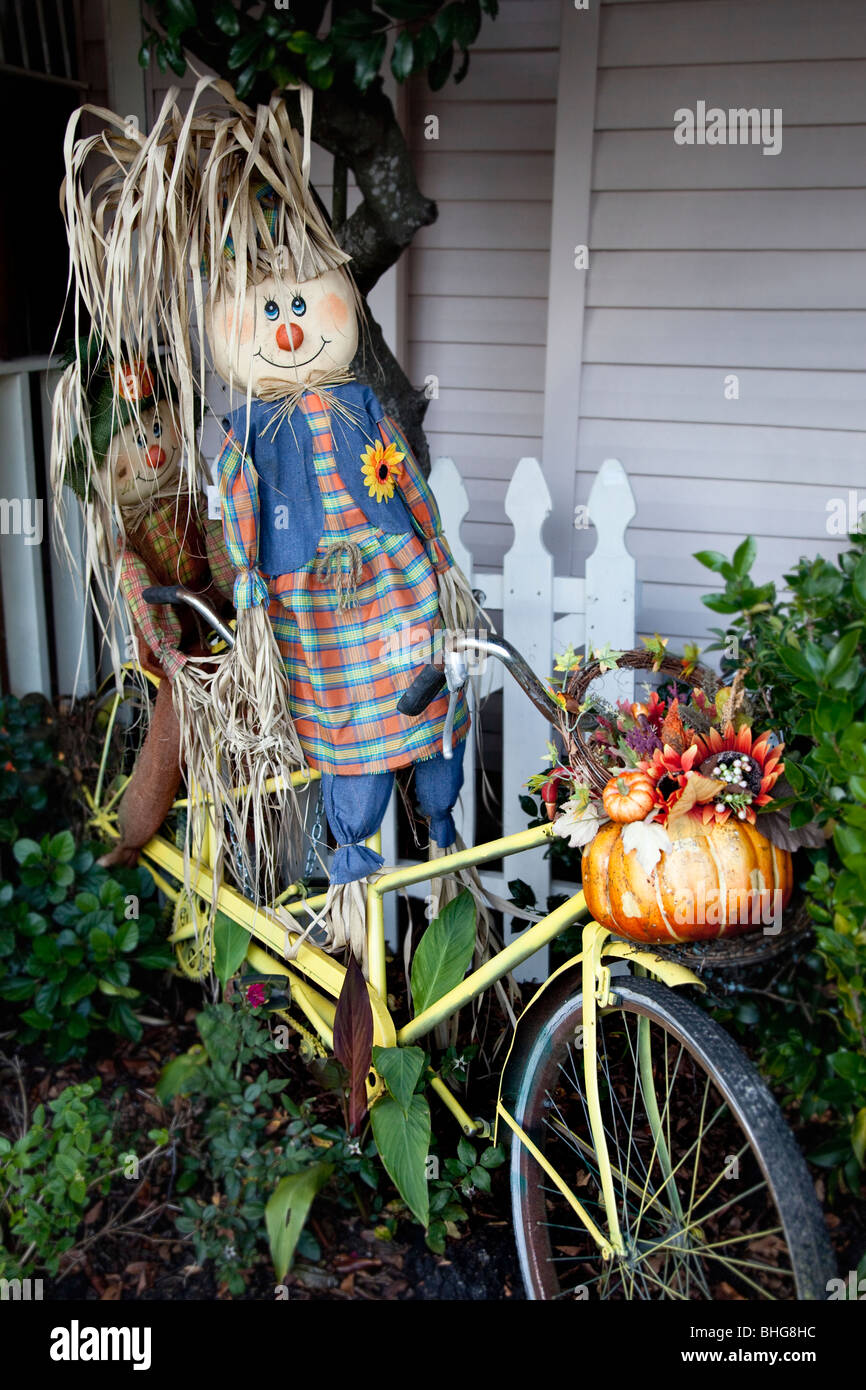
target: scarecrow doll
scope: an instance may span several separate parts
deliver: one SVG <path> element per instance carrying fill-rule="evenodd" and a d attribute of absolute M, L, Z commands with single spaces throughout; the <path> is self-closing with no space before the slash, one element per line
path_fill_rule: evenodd
<path fill-rule="evenodd" d="M 345 268 L 347 257 L 332 238 L 310 194 L 296 137 L 276 99 L 262 119 L 240 107 L 220 127 L 202 177 L 203 240 L 209 247 L 209 283 L 205 320 L 211 363 L 225 382 L 247 398 L 223 420 L 227 438 L 216 462 L 226 546 L 237 573 L 233 599 L 238 613 L 236 645 L 223 662 L 219 685 L 238 699 L 220 732 L 230 747 L 241 723 L 256 730 L 262 717 L 260 671 L 271 661 L 284 672 L 287 709 L 308 765 L 321 771 L 326 816 L 336 843 L 324 923 L 331 949 L 350 945 L 362 961 L 365 949 L 364 880 L 383 865 L 382 857 L 363 843 L 381 826 L 397 770 L 413 765 L 416 796 L 439 853 L 455 845 L 452 808 L 460 792 L 468 710 L 462 696 L 454 720 L 455 756 L 445 760 L 441 743 L 448 698 L 441 694 L 415 719 L 400 712 L 399 703 L 447 628 L 465 627 L 474 618 L 474 601 L 443 537 L 436 503 L 398 425 L 387 415 L 373 391 L 350 374 L 358 346 L 358 295 Z M 264 689 L 283 694 L 280 684 L 265 680 Z"/>
<path fill-rule="evenodd" d="M 181 731 L 176 704 L 183 704 L 186 686 L 184 671 L 190 657 L 207 655 L 202 628 L 192 610 L 148 605 L 142 595 L 150 585 L 181 584 L 223 612 L 232 593 L 233 573 L 223 545 L 220 522 L 207 520 L 203 496 L 181 487 L 181 444 L 172 400 L 158 398 L 153 369 L 140 362 L 115 365 L 85 342 L 72 349 L 54 403 L 52 470 L 55 495 L 62 508 L 64 482 L 75 492 L 82 506 L 88 563 L 95 566 L 88 583 L 99 617 L 113 644 L 114 665 L 119 676 L 116 626 L 105 619 L 118 593 L 136 641 L 140 668 L 161 679 L 146 736 L 118 811 L 119 843 L 99 861 L 105 864 L 135 865 L 139 849 L 157 832 L 177 794 L 181 778 Z"/>

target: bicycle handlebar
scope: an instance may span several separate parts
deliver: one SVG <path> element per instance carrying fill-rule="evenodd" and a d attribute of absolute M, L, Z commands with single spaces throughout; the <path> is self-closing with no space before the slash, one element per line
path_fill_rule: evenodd
<path fill-rule="evenodd" d="M 207 602 L 198 595 L 180 586 L 174 586 L 151 586 L 143 591 L 142 596 L 147 603 L 155 605 L 166 605 L 184 603 L 200 614 L 230 648 L 234 646 L 234 634 L 217 616 Z"/>

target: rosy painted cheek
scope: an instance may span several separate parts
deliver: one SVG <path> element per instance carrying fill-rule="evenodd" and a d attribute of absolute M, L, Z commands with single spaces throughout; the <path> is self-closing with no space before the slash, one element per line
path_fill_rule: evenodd
<path fill-rule="evenodd" d="M 238 342 L 240 346 L 245 346 L 252 341 L 255 329 L 255 316 L 254 307 L 247 306 L 240 323 Z M 233 332 L 235 321 L 235 310 L 233 305 L 226 305 L 222 316 L 223 322 L 223 329 L 226 341 L 233 341 Z"/>
<path fill-rule="evenodd" d="M 321 302 L 321 308 L 323 320 L 338 332 L 345 332 L 350 313 L 349 306 L 341 296 L 333 292 L 326 295 Z"/>

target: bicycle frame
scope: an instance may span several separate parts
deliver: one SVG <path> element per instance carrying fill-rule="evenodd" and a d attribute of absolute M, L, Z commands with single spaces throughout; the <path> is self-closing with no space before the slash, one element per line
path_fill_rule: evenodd
<path fill-rule="evenodd" d="M 369 884 L 367 898 L 368 990 L 373 1017 L 373 1044 L 386 1047 L 409 1045 L 420 1040 L 584 916 L 587 910 L 582 891 L 529 927 L 419 1015 L 397 1029 L 387 1005 L 384 894 L 548 844 L 554 827 L 546 824 L 433 860 L 388 871 Z M 225 881 L 214 885 L 210 821 L 207 813 L 201 859 L 190 871 L 190 891 L 251 932 L 246 959 L 259 973 L 286 976 L 292 1000 L 313 1030 L 311 1034 L 281 1010 L 280 1015 L 302 1035 L 307 1045 L 324 1054 L 332 1049 L 335 1012 L 346 968 L 311 941 L 300 941 L 303 917 L 322 908 L 326 894 L 306 898 L 300 885 L 291 885 L 274 905 L 257 906 Z M 547 987 L 565 971 L 581 968 L 584 1030 L 583 1065 L 590 1129 L 598 1161 L 607 1236 L 504 1105 L 500 1086 L 495 1125 L 503 1121 L 560 1190 L 606 1260 L 623 1251 L 614 1186 L 615 1170 L 611 1163 L 599 1097 L 596 1052 L 597 1011 L 615 1002 L 607 959 L 626 959 L 671 986 L 702 982 L 689 970 L 650 951 L 611 938 L 611 932 L 592 920 L 583 924 L 582 949 L 546 980 L 520 1016 L 524 1019 Z M 186 894 L 183 852 L 159 833 L 140 852 L 157 885 L 174 902 Z M 433 1075 L 431 1086 L 467 1135 L 490 1136 L 490 1124 L 470 1116 L 439 1076 Z M 111 814 L 121 792 L 115 791 L 104 806 L 100 804 L 104 758 L 95 796 L 88 795 L 94 827 L 107 837 L 118 837 Z M 658 1111 L 648 1116 L 663 1170 L 671 1168 Z M 652 1068 L 648 1033 L 640 1038 L 640 1064 L 645 1076 Z M 298 788 L 319 780 L 318 772 L 293 773 L 291 783 Z M 194 921 L 168 938 L 172 945 L 196 934 Z M 379 1080 L 368 1091 L 371 1104 L 383 1091 Z M 381 847 L 378 833 L 366 843 L 377 850 Z M 282 779 L 275 779 L 266 789 L 278 790 Z M 503 1078 L 514 1046 L 514 1037 L 503 1070 Z M 106 741 L 111 737 L 113 710 Z"/>

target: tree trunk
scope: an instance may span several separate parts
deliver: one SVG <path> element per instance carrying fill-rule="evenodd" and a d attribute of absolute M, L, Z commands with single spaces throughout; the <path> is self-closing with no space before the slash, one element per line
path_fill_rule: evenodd
<path fill-rule="evenodd" d="M 352 215 L 333 225 L 338 241 L 352 257 L 350 268 L 364 298 L 411 242 L 417 231 L 437 218 L 436 204 L 419 191 L 407 144 L 379 78 L 363 96 L 354 87 L 314 93 L 312 139 L 351 170 L 364 200 Z M 429 399 L 411 383 L 385 341 L 380 327 L 369 313 L 353 371 L 373 387 L 387 411 L 397 418 L 425 474 L 429 469 L 429 452 L 422 425 Z M 286 92 L 286 102 L 295 104 L 295 124 L 299 119 L 296 94 Z"/>

